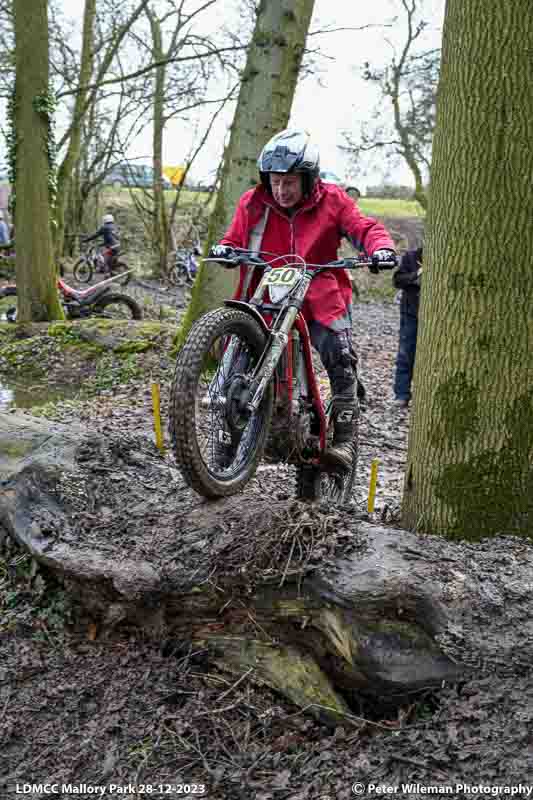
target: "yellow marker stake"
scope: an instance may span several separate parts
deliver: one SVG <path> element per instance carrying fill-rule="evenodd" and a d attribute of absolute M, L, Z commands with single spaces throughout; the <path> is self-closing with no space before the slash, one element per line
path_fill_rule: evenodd
<path fill-rule="evenodd" d="M 151 388 L 153 408 L 154 425 L 156 440 L 156 445 L 160 452 L 164 453 L 164 447 L 161 422 L 160 407 L 160 391 L 159 384 L 155 383 L 151 383 Z"/>
<path fill-rule="evenodd" d="M 374 510 L 374 506 L 376 490 L 377 478 L 378 471 L 379 459 L 374 459 L 371 464 L 370 480 L 369 487 L 368 501 L 367 506 L 368 513 L 372 513 Z"/>

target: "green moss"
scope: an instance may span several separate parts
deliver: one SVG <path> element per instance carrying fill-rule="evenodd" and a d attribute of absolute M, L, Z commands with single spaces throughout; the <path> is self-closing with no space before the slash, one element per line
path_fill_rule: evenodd
<path fill-rule="evenodd" d="M 12 440 L 6 441 L 2 441 L 0 438 L 0 454 L 5 457 L 8 457 L 13 459 L 18 458 L 24 458 L 31 449 L 35 447 L 35 442 L 32 440 L 22 440 L 16 443 Z"/>
<path fill-rule="evenodd" d="M 158 322 L 144 321 L 138 326 L 137 331 L 137 335 L 144 338 L 147 337 L 157 337 L 161 335 L 166 329 Z M 172 309 L 173 314 L 175 314 L 175 309 Z"/>
<path fill-rule="evenodd" d="M 0 356 L 7 364 L 11 371 L 24 374 L 37 376 L 42 375 L 47 366 L 38 358 L 38 354 L 40 342 L 40 337 L 30 337 L 32 338 L 11 341 L 0 348 Z"/>
<path fill-rule="evenodd" d="M 530 459 L 533 448 L 533 390 L 518 398 L 509 410 L 504 421 L 504 442 L 498 450 L 484 450 L 461 464 L 448 464 L 434 483 L 435 495 L 453 510 L 454 522 L 445 533 L 450 538 L 476 540 L 498 534 L 513 534 L 533 537 L 533 466 Z"/>
<path fill-rule="evenodd" d="M 130 341 L 125 341 L 114 347 L 114 352 L 121 354 L 128 354 L 144 352 L 154 347 L 154 342 L 147 340 L 134 340 Z"/>
<path fill-rule="evenodd" d="M 436 389 L 435 400 L 438 406 L 440 423 L 435 429 L 433 435 L 433 441 L 437 447 L 444 439 L 453 443 L 458 443 L 477 433 L 479 427 L 478 404 L 478 389 L 468 381 L 464 373 L 456 373 Z"/>

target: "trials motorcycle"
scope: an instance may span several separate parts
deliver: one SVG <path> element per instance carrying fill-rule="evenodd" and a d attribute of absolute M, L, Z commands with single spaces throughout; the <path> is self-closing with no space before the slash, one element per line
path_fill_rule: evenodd
<path fill-rule="evenodd" d="M 358 258 L 347 258 L 320 265 L 308 263 L 301 257 L 293 255 L 271 257 L 269 253 L 237 249 L 235 260 L 203 259 L 215 263 L 247 264 L 249 270 L 260 268 L 263 272 L 259 285 L 249 301 L 227 300 L 223 306 L 201 317 L 193 326 L 177 358 L 169 399 L 169 431 L 176 462 L 188 485 L 207 498 L 230 496 L 242 490 L 252 477 L 262 457 L 269 461 L 293 464 L 296 470 L 296 497 L 305 500 L 323 499 L 336 504 L 350 503 L 356 474 L 358 443 L 356 434 L 353 443 L 353 461 L 349 471 L 330 468 L 322 457 L 333 434 L 331 401 L 323 403 L 313 363 L 309 331 L 301 310 L 311 282 L 324 270 L 353 269 L 376 263 Z"/>
<path fill-rule="evenodd" d="M 116 282 L 114 278 L 108 278 L 84 290 L 77 290 L 65 283 L 64 279 L 58 278 L 57 285 L 66 318 L 70 320 L 96 316 L 111 319 L 122 319 L 141 320 L 143 316 L 143 310 L 134 299 L 127 295 L 113 291 L 113 287 Z M 0 321 L 17 323 L 17 288 L 15 284 L 0 287 Z"/>

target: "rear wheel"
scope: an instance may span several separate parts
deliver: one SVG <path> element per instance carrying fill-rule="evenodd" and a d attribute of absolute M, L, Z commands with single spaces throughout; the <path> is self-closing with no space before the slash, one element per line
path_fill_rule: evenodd
<path fill-rule="evenodd" d="M 356 477 L 358 454 L 358 416 L 357 416 L 354 439 L 352 443 L 353 453 L 352 463 L 349 471 L 334 471 L 330 469 L 326 470 L 319 465 L 297 464 L 297 485 L 296 489 L 297 499 L 308 501 L 316 501 L 321 500 L 334 505 L 343 505 L 349 503 L 353 498 L 353 489 Z"/>
<path fill-rule="evenodd" d="M 93 315 L 111 319 L 124 319 L 141 320 L 143 316 L 142 310 L 138 303 L 129 296 L 120 294 L 109 294 L 104 297 L 94 306 Z"/>
<path fill-rule="evenodd" d="M 186 266 L 184 262 L 176 262 L 168 274 L 169 282 L 174 286 L 190 286 L 194 281 L 194 276 L 192 276 Z"/>
<path fill-rule="evenodd" d="M 126 286 L 130 281 L 132 276 L 130 271 L 129 273 L 124 275 L 123 273 L 129 270 L 128 265 L 124 262 L 118 261 L 113 264 L 111 275 L 116 283 L 121 286 Z"/>
<path fill-rule="evenodd" d="M 273 394 L 272 385 L 268 386 L 259 409 L 252 413 L 248 410 L 250 376 L 265 347 L 266 337 L 259 325 L 244 311 L 222 308 L 205 315 L 193 327 L 178 357 L 171 389 L 169 408 L 169 431 L 176 460 L 187 483 L 201 495 L 212 498 L 232 495 L 241 490 L 253 476 L 264 449 L 272 412 Z"/>
<path fill-rule="evenodd" d="M 89 283 L 93 276 L 93 268 L 90 262 L 85 258 L 80 258 L 76 263 L 73 268 L 73 275 L 76 280 L 81 283 Z"/>

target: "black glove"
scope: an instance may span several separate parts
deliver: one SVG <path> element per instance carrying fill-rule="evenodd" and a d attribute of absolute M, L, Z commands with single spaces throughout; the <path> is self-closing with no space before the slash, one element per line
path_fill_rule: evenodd
<path fill-rule="evenodd" d="M 221 260 L 223 264 L 226 268 L 234 268 L 237 264 L 236 259 L 237 255 L 236 251 L 230 246 L 218 244 L 219 245 L 212 246 L 207 257 L 212 259 Z"/>
<path fill-rule="evenodd" d="M 394 269 L 398 263 L 395 251 L 388 249 L 377 249 L 372 255 L 371 259 L 372 263 L 369 269 L 374 274 L 378 274 L 381 269 Z"/>

